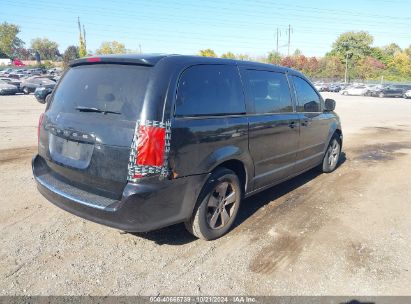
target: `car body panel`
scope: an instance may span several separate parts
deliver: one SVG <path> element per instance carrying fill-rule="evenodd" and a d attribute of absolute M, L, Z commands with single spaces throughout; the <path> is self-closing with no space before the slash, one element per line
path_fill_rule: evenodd
<path fill-rule="evenodd" d="M 128 55 L 124 56 L 108 56 L 80 59 L 71 63 L 72 68 L 90 65 L 137 65 L 149 68 L 150 72 L 138 118 L 139 122 L 169 122 L 171 126 L 169 151 L 167 157 L 168 175 L 155 174 L 129 181 L 127 170 L 132 152 L 132 146 L 138 122 L 92 113 L 70 114 L 50 111 L 50 104 L 65 82 L 64 75 L 52 94 L 39 129 L 39 153 L 33 160 L 33 172 L 40 192 L 53 203 L 68 211 L 93 221 L 129 231 L 146 231 L 187 220 L 191 215 L 198 196 L 212 171 L 223 163 L 235 161 L 244 167 L 245 175 L 244 195 L 248 196 L 267 187 L 285 180 L 317 165 L 321 162 L 329 140 L 336 130 L 342 131 L 338 117 L 334 112 L 306 113 L 295 112 L 296 94 L 291 90 L 294 111 L 290 113 L 257 115 L 249 112 L 247 89 L 243 86 L 247 113 L 235 115 L 196 117 L 175 117 L 176 94 L 180 77 L 185 70 L 195 65 L 225 65 L 237 68 L 241 79 L 243 69 L 256 69 L 273 71 L 306 79 L 301 73 L 286 68 L 263 64 L 192 56 L 167 55 Z"/>

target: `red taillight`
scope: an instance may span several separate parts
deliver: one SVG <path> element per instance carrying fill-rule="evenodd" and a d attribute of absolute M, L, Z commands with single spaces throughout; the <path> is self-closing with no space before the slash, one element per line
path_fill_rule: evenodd
<path fill-rule="evenodd" d="M 37 132 L 38 137 L 38 141 L 39 141 L 40 135 L 40 129 L 43 121 L 44 113 L 41 113 L 40 117 L 39 118 Z"/>
<path fill-rule="evenodd" d="M 140 166 L 154 166 L 159 167 L 163 166 L 164 160 L 165 134 L 165 128 L 149 126 L 141 125 L 138 128 L 137 155 L 136 164 Z"/>
<path fill-rule="evenodd" d="M 170 150 L 171 128 L 171 123 L 168 121 L 164 122 L 145 120 L 144 122 L 138 121 L 136 127 L 131 147 L 128 168 L 128 180 L 132 182 L 138 182 L 138 179 L 152 175 L 158 175 L 162 178 L 169 176 L 168 155 Z"/>
<path fill-rule="evenodd" d="M 90 57 L 92 58 L 87 58 L 87 62 L 101 62 L 101 58 L 97 57 Z"/>

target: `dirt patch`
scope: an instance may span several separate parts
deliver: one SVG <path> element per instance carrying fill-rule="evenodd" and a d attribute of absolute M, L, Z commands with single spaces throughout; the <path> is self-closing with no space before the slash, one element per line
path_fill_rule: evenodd
<path fill-rule="evenodd" d="M 30 160 L 32 156 L 36 153 L 37 149 L 37 146 L 31 146 L 33 147 L 22 148 L 6 149 L 0 150 L 0 165 L 1 165 L 18 162 L 25 160 Z"/>
<path fill-rule="evenodd" d="M 394 279 L 398 275 L 398 271 L 392 268 L 391 265 L 392 262 L 387 256 L 381 255 L 381 253 L 365 243 L 357 241 L 349 244 L 347 248 L 346 255 L 348 270 L 353 273 L 364 272 L 379 280 L 389 279 L 387 278 Z"/>
<path fill-rule="evenodd" d="M 294 262 L 298 257 L 303 248 L 302 241 L 301 237 L 292 235 L 288 233 L 284 233 L 275 238 L 274 242 L 269 245 L 265 247 L 255 256 L 250 265 L 249 269 L 256 273 L 265 274 L 269 274 L 275 271 L 280 268 L 283 269 Z"/>
<path fill-rule="evenodd" d="M 376 162 L 387 161 L 393 160 L 399 157 L 406 155 L 406 153 L 398 152 L 400 150 L 407 149 L 411 149 L 411 141 L 406 141 L 404 142 L 394 142 L 384 143 L 365 145 L 361 147 L 351 150 L 355 155 L 354 159 L 356 160 Z"/>

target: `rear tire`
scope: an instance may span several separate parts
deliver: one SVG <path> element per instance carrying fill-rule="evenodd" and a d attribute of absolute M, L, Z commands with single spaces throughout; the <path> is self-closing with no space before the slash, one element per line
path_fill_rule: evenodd
<path fill-rule="evenodd" d="M 341 140 L 338 134 L 334 134 L 330 141 L 323 159 L 323 162 L 321 166 L 321 171 L 325 173 L 329 173 L 334 171 L 336 168 L 339 162 L 341 153 Z"/>
<path fill-rule="evenodd" d="M 202 190 L 199 196 L 191 218 L 185 224 L 186 229 L 192 234 L 198 238 L 206 240 L 211 240 L 219 238 L 228 232 L 232 226 L 237 215 L 242 196 L 241 184 L 236 174 L 231 170 L 224 168 L 218 168 L 209 178 Z"/>

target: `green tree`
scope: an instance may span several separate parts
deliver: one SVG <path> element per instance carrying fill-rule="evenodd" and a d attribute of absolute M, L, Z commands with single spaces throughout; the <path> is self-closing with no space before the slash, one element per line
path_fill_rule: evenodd
<path fill-rule="evenodd" d="M 296 49 L 293 54 L 295 56 L 297 56 L 302 55 L 302 51 L 300 49 Z"/>
<path fill-rule="evenodd" d="M 238 60 L 243 60 L 250 61 L 253 59 L 247 54 L 237 54 L 236 56 Z"/>
<path fill-rule="evenodd" d="M 333 44 L 331 52 L 327 55 L 336 56 L 339 58 L 341 62 L 345 62 L 347 54 L 352 64 L 355 64 L 358 60 L 367 56 L 371 55 L 372 51 L 371 46 L 374 40 L 373 36 L 371 36 L 368 32 L 362 31 L 357 32 L 348 32 L 341 34 Z"/>
<path fill-rule="evenodd" d="M 382 62 L 386 65 L 389 63 L 392 58 L 391 58 L 388 56 L 387 55 L 381 47 L 372 47 L 371 50 L 370 56 Z"/>
<path fill-rule="evenodd" d="M 22 60 L 29 60 L 33 59 L 33 53 L 31 49 L 27 49 L 23 47 L 19 47 L 21 48 L 16 48 L 13 53 L 13 58 L 18 58 Z"/>
<path fill-rule="evenodd" d="M 385 56 L 389 57 L 393 57 L 397 54 L 402 52 L 402 50 L 399 45 L 395 43 L 392 43 L 386 46 L 382 47 L 382 51 Z"/>
<path fill-rule="evenodd" d="M 79 17 L 78 18 L 79 38 L 79 45 L 78 52 L 80 57 L 85 57 L 87 54 L 86 37 L 86 35 L 84 25 L 83 26 L 83 32 L 82 30 Z"/>
<path fill-rule="evenodd" d="M 67 68 L 70 61 L 75 59 L 80 58 L 79 51 L 79 47 L 72 45 L 68 47 L 67 48 L 63 55 L 63 64 L 65 68 Z"/>
<path fill-rule="evenodd" d="M 345 67 L 338 56 L 326 56 L 322 58 L 321 58 L 319 62 L 320 73 L 319 76 L 330 78 L 338 79 L 343 77 L 345 72 Z"/>
<path fill-rule="evenodd" d="M 404 51 L 411 59 L 411 44 L 409 47 L 404 49 Z"/>
<path fill-rule="evenodd" d="M 199 55 L 205 57 L 217 57 L 217 54 L 213 51 L 215 50 L 209 49 L 199 50 Z"/>
<path fill-rule="evenodd" d="M 58 45 L 57 43 L 50 40 L 46 38 L 36 38 L 31 41 L 31 47 L 34 51 L 38 51 L 41 57 L 41 59 L 46 60 L 54 60 L 56 56 L 59 56 Z"/>
<path fill-rule="evenodd" d="M 20 27 L 14 24 L 4 22 L 0 24 L 0 51 L 10 57 L 13 57 L 15 50 L 23 47 L 24 43 L 21 39 L 17 37 L 20 31 Z"/>
<path fill-rule="evenodd" d="M 223 54 L 222 53 L 221 58 L 232 59 L 236 59 L 236 58 L 235 54 L 231 52 L 228 52 Z"/>
<path fill-rule="evenodd" d="M 357 75 L 360 79 L 374 79 L 380 77 L 385 68 L 385 67 L 384 63 L 373 57 L 369 56 L 362 59 L 360 59 L 356 67 L 356 71 L 355 71 Z"/>
<path fill-rule="evenodd" d="M 124 44 L 121 43 L 116 41 L 113 41 L 109 42 L 103 42 L 100 47 L 96 50 L 96 54 L 102 55 L 105 54 L 123 54 L 127 52 Z"/>
<path fill-rule="evenodd" d="M 393 58 L 393 59 L 388 66 L 390 74 L 398 77 L 407 78 L 409 79 L 411 76 L 411 60 L 408 55 L 404 52 L 400 52 L 402 53 L 397 53 Z"/>
<path fill-rule="evenodd" d="M 282 59 L 281 55 L 278 53 L 274 51 L 270 52 L 269 51 L 267 58 L 268 63 L 275 64 L 280 64 L 280 63 Z"/>

